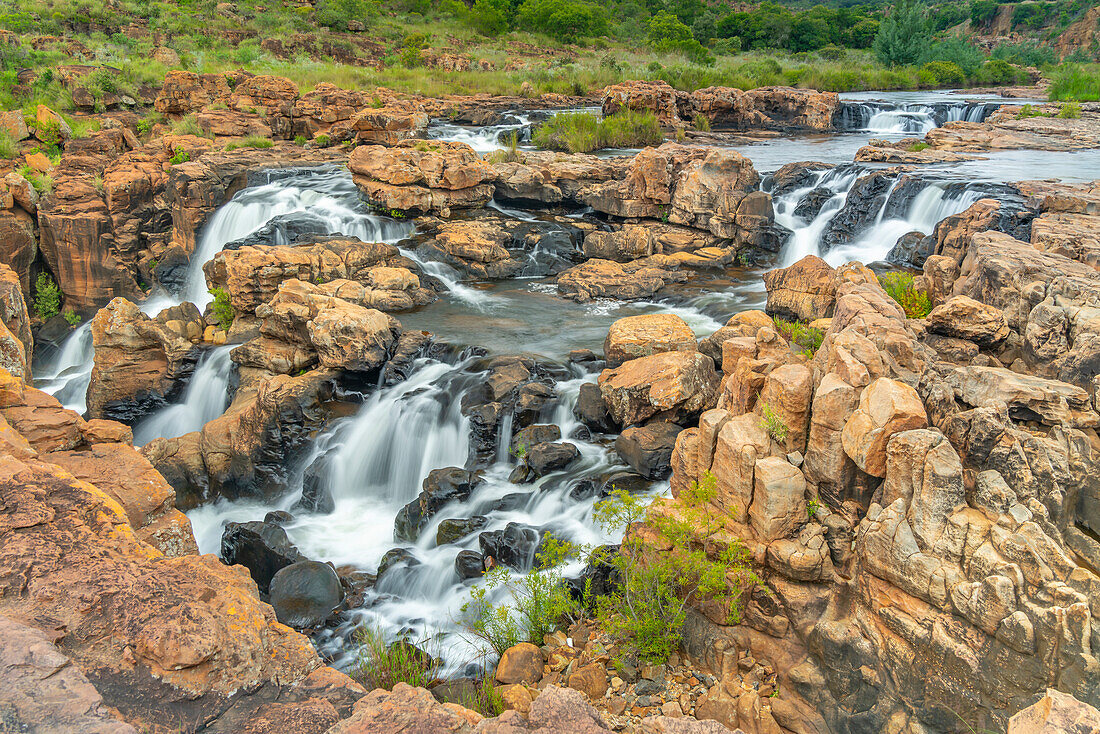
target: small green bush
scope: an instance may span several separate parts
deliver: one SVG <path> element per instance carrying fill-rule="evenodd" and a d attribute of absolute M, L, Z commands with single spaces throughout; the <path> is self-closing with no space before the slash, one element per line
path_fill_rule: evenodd
<path fill-rule="evenodd" d="M 933 61 L 923 65 L 921 69 L 935 78 L 937 85 L 944 87 L 957 87 L 965 83 L 966 76 L 962 69 L 955 63 L 947 61 Z"/>
<path fill-rule="evenodd" d="M 34 311 L 39 318 L 45 321 L 55 316 L 60 312 L 61 300 L 61 291 L 48 272 L 40 272 L 35 280 Z"/>
<path fill-rule="evenodd" d="M 811 521 L 815 519 L 821 506 L 820 501 L 815 498 L 809 500 L 807 503 L 807 511 L 808 519 Z"/>
<path fill-rule="evenodd" d="M 316 147 L 321 148 L 327 148 L 332 144 L 330 136 L 323 134 L 319 134 L 314 138 L 313 142 Z"/>
<path fill-rule="evenodd" d="M 212 309 L 220 327 L 224 331 L 229 331 L 235 319 L 235 311 L 232 305 L 229 294 L 222 288 L 213 288 L 208 292 L 215 297 L 212 304 Z"/>
<path fill-rule="evenodd" d="M 778 332 L 809 357 L 812 358 L 824 340 L 824 332 L 817 328 L 811 327 L 799 321 L 788 321 L 773 317 L 773 322 Z"/>
<path fill-rule="evenodd" d="M 212 139 L 213 135 L 209 131 L 202 127 L 193 115 L 188 115 L 172 125 L 172 133 L 178 135 L 190 135 Z"/>
<path fill-rule="evenodd" d="M 709 132 L 711 129 L 710 121 L 706 116 L 701 113 L 695 113 L 693 120 L 693 126 L 698 131 L 705 132 Z"/>
<path fill-rule="evenodd" d="M 438 660 L 418 645 L 402 640 L 387 644 L 381 631 L 371 628 L 360 628 L 356 634 L 356 641 L 360 646 L 356 663 L 350 672 L 351 677 L 368 689 L 380 688 L 391 690 L 398 683 L 404 683 L 416 687 L 425 687 L 437 678 Z"/>
<path fill-rule="evenodd" d="M 783 444 L 789 433 L 789 428 L 780 415 L 773 410 L 768 403 L 762 403 L 762 416 L 760 420 L 760 426 L 776 443 Z"/>
<path fill-rule="evenodd" d="M 62 315 L 66 322 L 72 327 L 78 326 L 82 321 L 81 315 L 70 309 L 63 312 Z"/>
<path fill-rule="evenodd" d="M 632 148 L 659 144 L 664 137 L 654 113 L 625 110 L 602 119 L 587 113 L 557 113 L 535 131 L 531 141 L 539 148 L 559 150 L 575 153 L 586 153 L 605 148 Z"/>
<path fill-rule="evenodd" d="M 173 155 L 169 160 L 169 164 L 175 165 L 191 161 L 190 155 L 184 148 L 176 148 Z"/>
<path fill-rule="evenodd" d="M 1078 119 L 1081 115 L 1081 107 L 1079 103 L 1073 102 L 1068 102 L 1063 104 L 1057 116 L 1063 119 Z"/>
<path fill-rule="evenodd" d="M 916 288 L 913 275 L 902 272 L 894 272 L 878 276 L 880 283 L 886 293 L 901 306 L 908 318 L 924 318 L 932 309 L 931 299 L 927 293 Z"/>
<path fill-rule="evenodd" d="M 23 165 L 18 172 L 27 180 L 41 197 L 47 196 L 52 192 L 53 186 L 53 179 L 49 174 L 34 172 L 29 166 Z"/>
<path fill-rule="evenodd" d="M 926 150 L 931 146 L 926 142 L 922 141 L 918 141 L 910 145 L 908 149 L 911 152 L 920 152 Z"/>
<path fill-rule="evenodd" d="M 1041 109 L 1030 104 L 1026 104 L 1016 113 L 1016 119 L 1025 119 L 1037 117 L 1043 117 L 1048 116 Z"/>
<path fill-rule="evenodd" d="M 750 569 L 748 553 L 738 540 L 720 536 L 724 529 L 723 514 L 711 511 L 706 506 L 717 494 L 717 478 L 708 471 L 701 482 L 694 482 L 679 495 L 680 507 L 675 515 L 647 517 L 647 509 L 639 499 L 621 490 L 596 505 L 595 517 L 608 531 L 626 529 L 643 520 L 669 550 L 654 551 L 640 534 L 628 532 L 616 554 L 598 559 L 611 565 L 616 583 L 610 595 L 596 599 L 598 618 L 603 628 L 616 640 L 625 656 L 632 656 L 646 662 L 663 663 L 680 644 L 688 608 L 710 600 L 727 609 L 727 623 L 734 624 L 741 620 L 741 594 L 746 583 L 764 585 Z"/>

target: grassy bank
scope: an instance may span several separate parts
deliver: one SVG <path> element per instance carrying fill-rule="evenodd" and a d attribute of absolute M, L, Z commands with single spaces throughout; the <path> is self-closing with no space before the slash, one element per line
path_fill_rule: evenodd
<path fill-rule="evenodd" d="M 663 139 L 663 133 L 656 117 L 652 113 L 627 110 L 602 119 L 588 113 L 559 113 L 537 128 L 532 141 L 537 147 L 574 153 L 585 153 L 608 148 L 639 148 L 651 145 L 658 145 Z"/>
<path fill-rule="evenodd" d="M 1057 74 L 1049 92 L 1049 100 L 1054 101 L 1100 101 L 1100 64 L 1085 65 L 1068 67 Z"/>

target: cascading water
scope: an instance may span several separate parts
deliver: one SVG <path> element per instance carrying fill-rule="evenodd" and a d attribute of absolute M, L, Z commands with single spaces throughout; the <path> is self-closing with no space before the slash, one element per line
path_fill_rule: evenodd
<path fill-rule="evenodd" d="M 921 135 L 948 122 L 955 121 L 982 122 L 998 105 L 990 103 L 961 102 L 893 103 L 875 101 L 855 102 L 842 102 L 836 118 L 838 128 L 847 131 L 859 131 L 885 135 Z"/>
<path fill-rule="evenodd" d="M 172 438 L 200 429 L 208 422 L 220 416 L 225 410 L 229 401 L 228 389 L 233 367 L 230 357 L 232 346 L 227 345 L 211 349 L 204 354 L 190 379 L 180 402 L 166 407 L 142 420 L 133 429 L 135 445 L 140 446 L 158 437 Z"/>
<path fill-rule="evenodd" d="M 36 387 L 53 396 L 65 407 L 81 414 L 86 411 L 86 393 L 91 377 L 94 350 L 90 321 L 78 327 L 63 343 L 56 358 L 50 364 L 40 367 L 35 381 Z"/>
<path fill-rule="evenodd" d="M 484 648 L 456 633 L 469 588 L 454 573 L 455 556 L 463 549 L 478 549 L 478 533 L 503 529 L 512 522 L 547 530 L 557 537 L 581 544 L 597 545 L 612 540 L 592 522 L 593 497 L 579 499 L 571 494 L 579 479 L 614 470 L 613 452 L 597 443 L 570 439 L 582 456 L 566 470 L 550 474 L 531 484 L 513 484 L 508 480 L 515 458 L 503 450 L 495 464 L 483 472 L 483 481 L 467 500 L 450 503 L 431 518 L 415 543 L 394 541 L 394 519 L 402 507 L 417 497 L 423 481 L 432 469 L 465 465 L 470 451 L 470 424 L 461 414 L 462 397 L 486 378 L 469 359 L 455 366 L 422 358 L 416 371 L 403 383 L 376 391 L 353 416 L 335 423 L 317 441 L 299 481 L 311 473 L 334 501 L 332 513 L 316 514 L 293 509 L 299 495 L 293 491 L 275 506 L 248 501 L 207 505 L 189 513 L 202 552 L 216 552 L 225 522 L 254 520 L 273 509 L 291 509 L 296 518 L 284 526 L 290 538 L 307 557 L 372 570 L 384 553 L 396 547 L 410 553 L 412 560 L 387 571 L 369 591 L 362 607 L 352 612 L 334 634 L 316 640 L 324 653 L 348 663 L 347 636 L 364 622 L 389 636 L 425 640 L 442 633 L 431 651 L 446 660 L 448 673 L 455 673 L 484 654 Z M 557 382 L 558 403 L 545 413 L 542 420 L 558 424 L 566 436 L 578 425 L 571 411 L 582 384 L 595 376 L 590 375 Z M 443 519 L 485 516 L 485 526 L 455 543 L 435 544 L 436 531 Z"/>
<path fill-rule="evenodd" d="M 509 137 L 514 134 L 518 143 L 523 143 L 528 135 L 530 120 L 527 115 L 518 113 L 508 113 L 516 122 L 476 127 L 468 127 L 439 121 L 432 124 L 428 130 L 428 137 L 443 141 L 465 143 L 479 153 L 483 154 L 504 148 Z"/>
<path fill-rule="evenodd" d="M 831 223 L 846 207 L 864 205 L 848 201 L 849 194 L 861 176 L 869 172 L 853 166 L 835 168 L 817 173 L 812 183 L 779 195 L 774 199 L 775 221 L 791 231 L 781 258 L 782 266 L 787 267 L 809 254 L 819 255 L 834 267 L 853 260 L 867 263 L 884 260 L 902 235 L 915 231 L 930 235 L 937 223 L 948 217 L 963 211 L 986 194 L 983 190 L 934 180 L 928 181 L 910 202 L 897 205 L 892 200 L 901 178 L 894 179 L 882 200 L 873 221 L 854 240 L 828 248 L 823 243 Z M 798 210 L 814 203 L 810 198 L 816 198 L 818 206 L 812 217 L 799 216 Z M 832 194 L 821 203 L 826 194 Z"/>

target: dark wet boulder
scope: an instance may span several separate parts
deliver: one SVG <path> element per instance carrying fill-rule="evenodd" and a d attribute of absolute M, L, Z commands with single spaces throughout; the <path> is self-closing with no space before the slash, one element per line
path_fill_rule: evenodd
<path fill-rule="evenodd" d="M 483 556 L 490 557 L 497 563 L 521 572 L 530 570 L 535 565 L 537 552 L 543 537 L 542 531 L 533 527 L 513 522 L 508 524 L 503 530 L 488 531 L 479 534 L 479 544 Z"/>
<path fill-rule="evenodd" d="M 274 575 L 280 570 L 304 559 L 298 550 L 290 541 L 284 529 L 277 524 L 266 522 L 253 521 L 244 523 L 229 522 L 223 532 L 221 542 L 221 556 L 223 561 L 230 565 L 238 564 L 246 567 L 257 584 L 261 593 L 267 593 Z"/>
<path fill-rule="evenodd" d="M 569 434 L 569 438 L 574 440 L 586 442 L 591 441 L 592 437 L 591 430 L 585 425 L 578 425 Z"/>
<path fill-rule="evenodd" d="M 320 626 L 343 600 L 343 589 L 337 574 L 329 565 L 315 561 L 302 561 L 283 568 L 273 576 L 270 587 L 270 600 L 279 622 L 298 629 Z"/>
<path fill-rule="evenodd" d="M 536 444 L 528 449 L 525 458 L 526 464 L 536 475 L 541 477 L 553 472 L 565 469 L 580 457 L 579 449 L 571 443 L 544 443 Z"/>
<path fill-rule="evenodd" d="M 581 386 L 573 411 L 575 418 L 593 431 L 599 433 L 612 433 L 616 431 L 617 427 L 609 411 L 598 386 L 592 383 L 586 383 Z"/>
<path fill-rule="evenodd" d="M 827 187 L 819 187 L 814 189 L 804 196 L 794 210 L 794 214 L 807 222 L 811 221 L 817 217 L 825 203 L 829 201 L 836 193 Z"/>
<path fill-rule="evenodd" d="M 561 437 L 561 429 L 557 425 L 543 424 L 533 424 L 522 429 L 514 434 L 511 441 L 512 452 L 523 451 L 536 444 L 559 441 Z"/>
<path fill-rule="evenodd" d="M 582 479 L 577 482 L 570 488 L 569 495 L 570 499 L 577 501 L 581 501 L 595 496 L 599 493 L 602 483 L 592 479 Z"/>
<path fill-rule="evenodd" d="M 618 491 L 634 494 L 648 491 L 651 482 L 638 473 L 631 471 L 620 471 L 612 474 L 606 478 L 600 488 L 600 497 L 607 497 Z"/>
<path fill-rule="evenodd" d="M 547 405 L 554 400 L 555 396 L 553 389 L 540 382 L 529 382 L 521 387 L 517 392 L 515 404 L 515 425 L 520 426 L 526 426 L 538 421 Z"/>
<path fill-rule="evenodd" d="M 418 498 L 401 509 L 395 519 L 395 537 L 412 542 L 417 539 L 427 523 L 436 513 L 450 502 L 468 500 L 476 486 L 480 483 L 480 479 L 475 473 L 456 467 L 448 467 L 431 471 L 422 484 L 422 490 Z"/>
<path fill-rule="evenodd" d="M 482 512 L 488 513 L 495 512 L 510 512 L 525 509 L 530 502 L 533 495 L 529 492 L 513 492 L 491 501 Z"/>
<path fill-rule="evenodd" d="M 896 174 L 886 171 L 876 171 L 858 178 L 848 194 L 844 207 L 830 222 L 821 238 L 821 250 L 823 254 L 836 247 L 848 244 L 856 240 L 873 224 L 895 185 Z"/>
<path fill-rule="evenodd" d="M 886 260 L 891 263 L 908 267 L 922 268 L 928 257 L 934 253 L 936 242 L 935 238 L 918 231 L 914 231 L 904 234 L 887 254 Z"/>
<path fill-rule="evenodd" d="M 288 512 L 280 510 L 274 510 L 267 513 L 264 518 L 264 523 L 273 523 L 281 526 L 291 522 L 295 519 L 292 514 Z"/>
<path fill-rule="evenodd" d="M 413 372 L 416 359 L 421 356 L 428 350 L 432 340 L 432 334 L 425 331 L 410 331 L 402 332 L 392 350 L 392 355 L 384 366 L 384 381 L 386 385 L 395 385 L 407 379 Z"/>
<path fill-rule="evenodd" d="M 335 507 L 334 500 L 327 486 L 326 479 L 328 473 L 329 463 L 327 455 L 318 458 L 307 467 L 304 473 L 302 494 L 300 499 L 295 503 L 293 509 L 322 514 L 328 514 L 334 511 Z"/>
<path fill-rule="evenodd" d="M 603 366 L 603 360 L 601 356 L 589 349 L 579 349 L 568 352 L 568 361 L 572 364 L 580 365 L 590 372 L 599 371 Z"/>
<path fill-rule="evenodd" d="M 682 428 L 677 424 L 665 422 L 656 422 L 641 426 L 635 426 L 625 429 L 615 442 L 615 449 L 621 459 L 646 479 L 665 479 L 671 474 L 671 459 L 676 439 Z"/>
<path fill-rule="evenodd" d="M 416 541 L 426 521 L 422 514 L 419 498 L 408 503 L 398 511 L 394 523 L 394 540 L 412 542 Z"/>
<path fill-rule="evenodd" d="M 409 550 L 402 548 L 393 548 L 385 553 L 380 560 L 376 574 L 379 585 L 384 580 L 392 582 L 394 573 L 400 570 L 406 570 L 420 565 L 420 561 Z"/>
<path fill-rule="evenodd" d="M 479 577 L 484 574 L 485 570 L 484 559 L 480 553 L 472 550 L 462 550 L 456 555 L 454 566 L 456 574 L 461 580 L 474 579 Z"/>
<path fill-rule="evenodd" d="M 476 515 L 465 519 L 452 518 L 441 520 L 436 533 L 436 545 L 442 545 L 455 542 L 483 528 L 489 520 L 485 517 L 480 515 Z"/>
<path fill-rule="evenodd" d="M 582 600 L 587 596 L 594 598 L 602 596 L 609 596 L 613 591 L 619 575 L 613 563 L 614 556 L 618 554 L 619 545 L 604 545 L 596 548 L 589 557 L 589 560 L 580 576 L 565 580 L 566 585 L 575 599 Z"/>

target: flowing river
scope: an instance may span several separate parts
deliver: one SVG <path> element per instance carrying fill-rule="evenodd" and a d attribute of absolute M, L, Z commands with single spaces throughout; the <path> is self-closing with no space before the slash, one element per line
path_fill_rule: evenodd
<path fill-rule="evenodd" d="M 760 268 L 734 268 L 675 287 L 655 302 L 578 304 L 558 297 L 551 280 L 537 275 L 494 282 L 467 282 L 444 264 L 422 260 L 406 243 L 413 225 L 368 213 L 345 168 L 318 167 L 267 173 L 216 211 L 204 228 L 182 293 L 156 295 L 142 305 L 147 315 L 189 299 L 202 309 L 210 300 L 201 266 L 228 244 L 251 235 L 276 245 L 290 242 L 297 233 L 340 234 L 396 244 L 446 290 L 436 304 L 396 316 L 406 329 L 424 329 L 451 347 L 446 356 L 420 357 L 408 379 L 374 388 L 317 434 L 306 459 L 292 471 L 291 490 L 275 501 L 217 501 L 189 512 L 201 552 L 217 554 L 226 522 L 259 520 L 273 510 L 289 511 L 295 518 L 284 525 L 291 541 L 308 557 L 373 573 L 384 555 L 402 549 L 401 560 L 367 590 L 363 604 L 315 636 L 318 647 L 340 665 L 355 654 L 348 637 L 359 624 L 370 623 L 390 635 L 422 640 L 439 635 L 436 649 L 454 675 L 477 661 L 484 649 L 455 630 L 470 588 L 453 573 L 457 552 L 479 547 L 476 531 L 454 543 L 435 545 L 436 530 L 443 519 L 480 518 L 482 532 L 529 526 L 584 545 L 614 542 L 592 519 L 597 495 L 587 487 L 625 469 L 607 437 L 582 431 L 572 411 L 582 384 L 598 376 L 567 359 L 571 349 L 601 350 L 609 325 L 622 316 L 668 311 L 682 316 L 701 338 L 711 333 L 736 312 L 765 305 Z M 1071 153 L 1016 152 L 990 155 L 988 161 L 926 167 L 910 174 L 890 173 L 872 207 L 850 196 L 858 181 L 883 166 L 851 164 L 853 152 L 871 137 L 917 135 L 948 120 L 981 120 L 996 106 L 987 98 L 966 102 L 954 95 L 934 94 L 846 95 L 846 130 L 829 135 L 782 138 L 738 147 L 766 175 L 793 161 L 819 160 L 822 167 L 797 185 L 776 191 L 772 175 L 763 176 L 762 188 L 772 191 L 777 223 L 790 231 L 775 264 L 788 265 L 811 253 L 835 265 L 855 259 L 868 263 L 885 260 L 898 240 L 910 232 L 930 234 L 937 223 L 985 196 L 1008 196 L 1004 181 L 1042 176 L 1075 180 L 1098 168 L 1097 152 Z M 463 398 L 486 381 L 486 355 L 525 353 L 537 354 L 553 378 L 555 396 L 536 422 L 559 425 L 564 440 L 578 447 L 580 460 L 527 486 L 508 481 L 516 460 L 503 445 L 473 495 L 438 512 L 415 543 L 395 541 L 394 520 L 401 508 L 416 498 L 430 470 L 465 465 L 471 450 L 471 424 L 461 411 Z M 134 425 L 136 444 L 196 431 L 228 407 L 234 367 L 228 346 L 206 350 L 178 401 Z M 38 385 L 69 407 L 83 413 L 93 357 L 90 323 L 73 331 L 50 364 L 38 366 Z M 429 132 L 434 138 L 467 142 L 482 153 L 502 146 L 502 135 L 522 135 L 530 120 L 521 115 L 511 122 L 487 128 L 467 128 L 440 121 Z M 332 498 L 330 512 L 308 512 L 297 506 L 306 488 Z M 540 213 L 493 205 L 497 213 L 535 221 Z M 668 483 L 654 482 L 648 492 L 667 492 Z"/>

